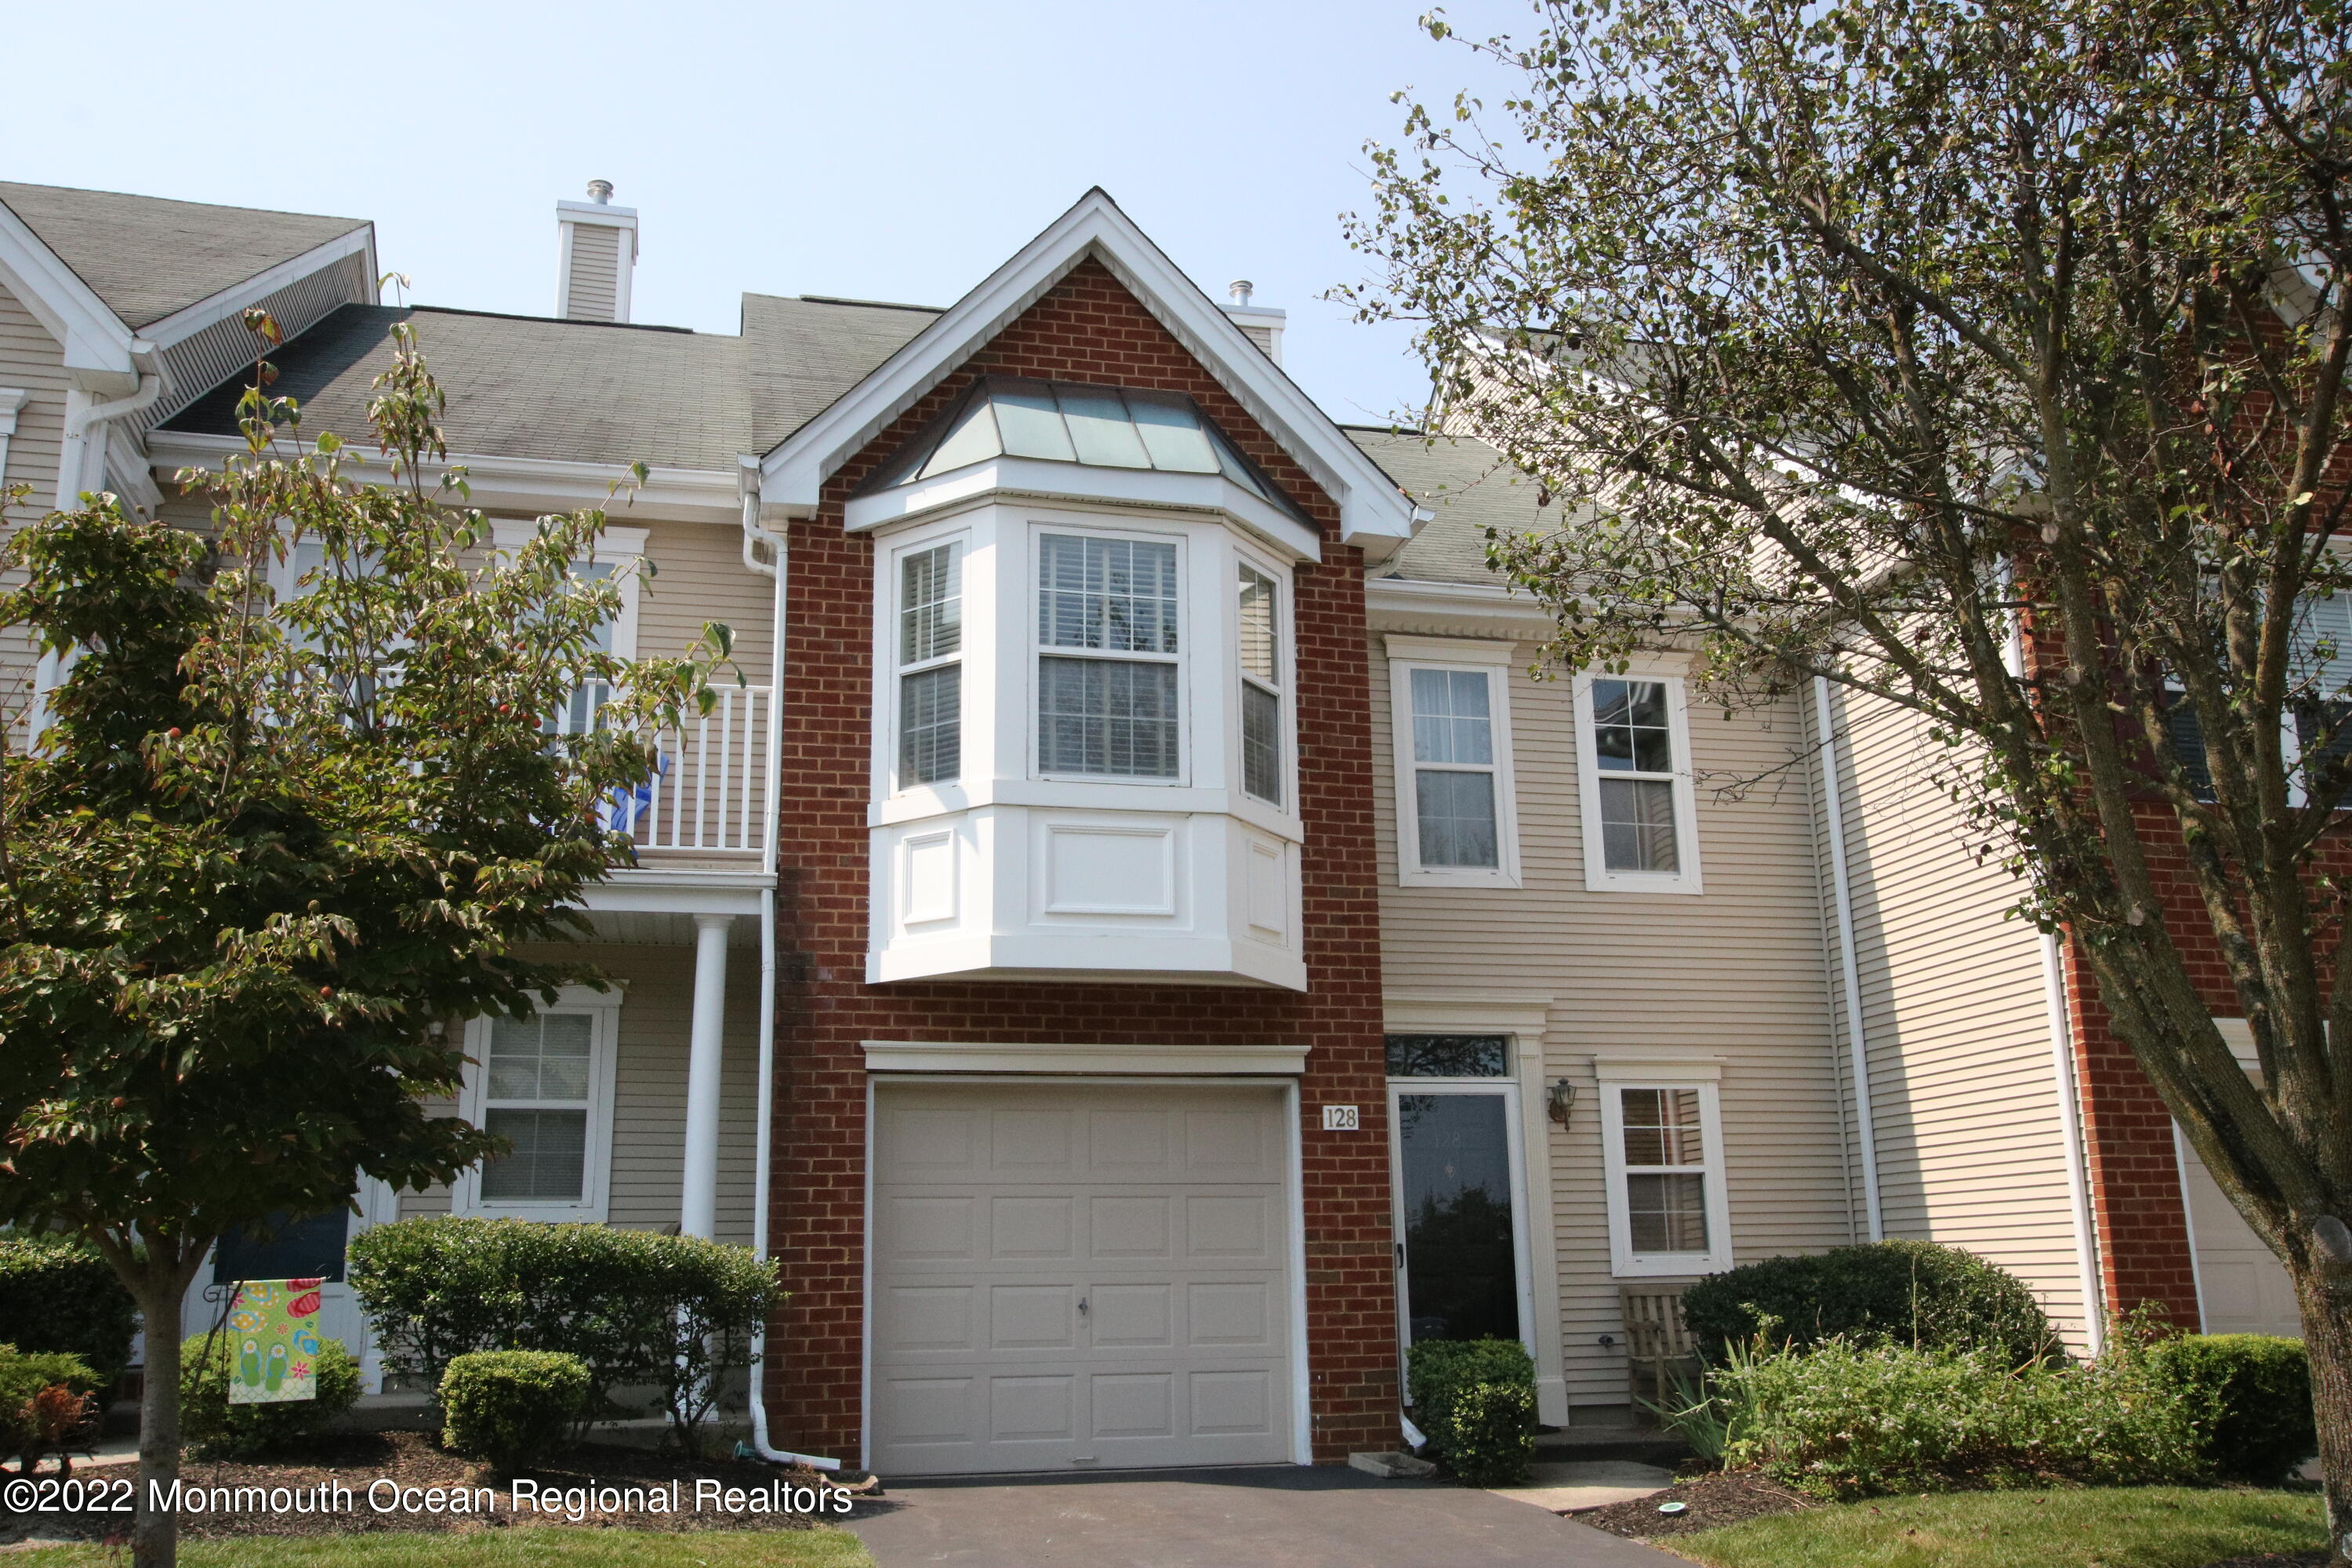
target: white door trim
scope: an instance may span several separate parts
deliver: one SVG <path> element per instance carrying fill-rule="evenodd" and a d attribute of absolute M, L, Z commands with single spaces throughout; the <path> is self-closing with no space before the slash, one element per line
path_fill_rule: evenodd
<path fill-rule="evenodd" d="M 1411 1339 L 1409 1251 L 1406 1245 L 1402 1177 L 1402 1140 L 1399 1131 L 1399 1096 L 1403 1093 L 1452 1095 L 1489 1094 L 1502 1097 L 1513 1214 L 1513 1249 L 1521 1342 L 1533 1360 L 1539 1356 L 1535 1324 L 1529 1228 L 1530 1189 L 1528 1182 L 1520 1083 L 1515 1076 L 1467 1079 L 1408 1078 L 1387 1080 L 1390 1140 L 1391 1189 L 1400 1387 L 1409 1392 L 1405 1353 Z"/>

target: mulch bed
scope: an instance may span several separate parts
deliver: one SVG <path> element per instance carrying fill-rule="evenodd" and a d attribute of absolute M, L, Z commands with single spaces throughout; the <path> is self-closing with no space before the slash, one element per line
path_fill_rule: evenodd
<path fill-rule="evenodd" d="M 1712 1471 L 1689 1477 L 1654 1496 L 1575 1513 L 1575 1521 L 1630 1539 L 1654 1539 L 1735 1524 L 1751 1519 L 1801 1510 L 1814 1506 L 1812 1501 L 1756 1473 Z M 1688 1506 L 1681 1513 L 1661 1514 L 1659 1505 L 1677 1500 Z"/>
<path fill-rule="evenodd" d="M 696 1480 L 708 1478 L 726 1488 L 814 1488 L 824 1483 L 815 1472 L 730 1458 L 694 1461 L 649 1450 L 589 1444 L 528 1475 L 544 1489 L 601 1487 L 648 1489 L 679 1483 L 680 1510 L 594 1506 L 630 1499 L 585 1499 L 585 1508 L 552 1512 L 512 1510 L 510 1486 L 499 1483 L 493 1512 L 378 1510 L 370 1505 L 370 1485 L 384 1479 L 405 1488 L 473 1489 L 491 1485 L 484 1466 L 443 1451 L 427 1433 L 393 1432 L 323 1436 L 308 1446 L 300 1459 L 244 1463 L 184 1459 L 180 1474 L 184 1488 L 347 1489 L 353 1500 L 348 1510 L 182 1511 L 182 1533 L 195 1538 L 460 1531 L 541 1522 L 660 1531 L 708 1529 L 805 1529 L 841 1520 L 842 1515 L 695 1507 Z M 0 1514 L 0 1545 L 29 1537 L 100 1539 L 128 1535 L 131 1515 L 120 1512 Z M 135 1466 L 78 1469 L 75 1479 L 94 1481 L 135 1475 Z"/>
<path fill-rule="evenodd" d="M 2267 1553 L 2232 1558 L 2210 1564 L 2207 1568 L 2324 1568 L 2329 1553 L 2324 1549 L 2308 1552 L 2290 1554 Z"/>

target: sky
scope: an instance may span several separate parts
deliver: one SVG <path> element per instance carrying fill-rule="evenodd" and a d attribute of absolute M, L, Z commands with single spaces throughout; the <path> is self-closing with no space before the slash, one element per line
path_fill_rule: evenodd
<path fill-rule="evenodd" d="M 111 2 L 102 7 L 22 6 L 7 23 L 10 52 L 58 68 L 11 73 L 13 123 L 40 130 L 0 142 L 0 178 L 374 219 L 382 267 L 411 275 L 414 302 L 530 314 L 552 312 L 556 251 L 553 205 L 601 176 L 641 216 L 634 319 L 733 333 L 742 291 L 950 304 L 1094 184 L 1100 184 L 1213 299 L 1235 278 L 1255 281 L 1256 304 L 1287 310 L 1286 368 L 1337 419 L 1379 423 L 1416 407 L 1428 385 L 1403 326 L 1360 327 L 1322 292 L 1366 275 L 1338 216 L 1370 205 L 1363 142 L 1396 138 L 1402 88 L 1436 100 L 1496 80 L 1465 47 L 1433 43 L 1415 24 L 1429 0 L 1164 0 L 1160 4 L 851 0 L 730 5 L 698 0 L 549 5 L 426 0 L 390 8 L 313 2 L 293 8 Z M 1467 35 L 1530 28 L 1528 9 L 1508 0 L 1458 0 L 1447 15 Z M 94 100 L 88 71 L 110 83 Z"/>

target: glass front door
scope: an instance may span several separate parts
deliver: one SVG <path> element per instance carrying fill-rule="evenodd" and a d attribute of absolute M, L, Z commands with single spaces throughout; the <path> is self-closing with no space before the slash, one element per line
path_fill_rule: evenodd
<path fill-rule="evenodd" d="M 1516 1088 L 1502 1084 L 1454 1085 L 1407 1080 L 1391 1083 L 1396 1155 L 1395 1179 L 1401 1301 L 1406 1342 L 1438 1339 L 1523 1338 L 1523 1302 Z"/>

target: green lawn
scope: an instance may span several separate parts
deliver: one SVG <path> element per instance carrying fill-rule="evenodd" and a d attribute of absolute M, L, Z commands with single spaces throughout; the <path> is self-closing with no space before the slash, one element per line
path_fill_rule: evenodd
<path fill-rule="evenodd" d="M 840 1530 L 653 1532 L 551 1526 L 525 1526 L 455 1534 L 408 1532 L 183 1542 L 179 1560 L 184 1568 L 873 1568 L 873 1560 L 856 1538 Z M 97 1546 L 75 1545 L 8 1553 L 8 1568 L 124 1568 L 130 1554 Z"/>
<path fill-rule="evenodd" d="M 2311 1493 L 2152 1488 L 1957 1493 L 1837 1505 L 1674 1537 L 1672 1548 L 1714 1568 L 2195 1568 L 2235 1555 L 2313 1551 L 2326 1544 L 2320 1499 Z"/>

